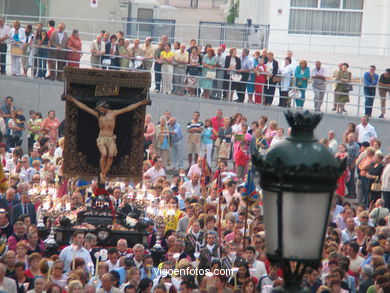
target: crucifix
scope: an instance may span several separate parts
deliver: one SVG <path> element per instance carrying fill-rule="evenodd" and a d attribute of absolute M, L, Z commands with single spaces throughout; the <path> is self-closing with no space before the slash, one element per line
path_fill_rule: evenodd
<path fill-rule="evenodd" d="M 100 153 L 100 181 L 104 182 L 106 180 L 106 176 L 112 165 L 114 157 L 117 155 L 116 137 L 114 133 L 116 118 L 120 115 L 134 110 L 143 105 L 150 105 L 151 103 L 149 99 L 145 99 L 135 103 L 119 109 L 111 110 L 108 102 L 104 100 L 100 100 L 96 103 L 96 107 L 94 109 L 81 102 L 71 95 L 66 95 L 64 98 L 68 101 L 74 103 L 77 107 L 93 116 L 98 120 L 99 128 L 99 134 L 96 141 L 97 147 Z"/>

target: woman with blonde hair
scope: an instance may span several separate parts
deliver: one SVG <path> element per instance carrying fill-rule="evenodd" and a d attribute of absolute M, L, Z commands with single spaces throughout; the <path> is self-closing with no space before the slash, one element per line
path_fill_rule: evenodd
<path fill-rule="evenodd" d="M 68 291 L 66 292 L 71 293 L 82 293 L 83 291 L 83 287 L 82 283 L 78 280 L 74 280 L 70 282 L 68 286 Z"/>
<path fill-rule="evenodd" d="M 296 83 L 296 87 L 300 90 L 301 94 L 301 97 L 295 101 L 298 109 L 302 109 L 304 104 L 305 96 L 305 92 L 308 85 L 308 81 L 310 77 L 310 70 L 307 65 L 307 61 L 305 60 L 301 60 L 299 64 L 300 65 L 296 67 L 295 71 Z"/>
<path fill-rule="evenodd" d="M 131 267 L 126 276 L 125 282 L 121 287 L 121 288 L 125 288 L 126 286 L 131 284 L 137 287 L 138 287 L 139 283 L 141 279 L 141 274 L 140 269 L 139 269 L 136 267 Z"/>
<path fill-rule="evenodd" d="M 13 28 L 10 30 L 11 50 L 11 72 L 13 76 L 20 75 L 21 73 L 21 62 L 22 56 L 24 53 L 23 49 L 23 45 L 26 41 L 26 38 L 25 31 L 21 26 L 20 22 L 16 20 L 13 24 Z"/>

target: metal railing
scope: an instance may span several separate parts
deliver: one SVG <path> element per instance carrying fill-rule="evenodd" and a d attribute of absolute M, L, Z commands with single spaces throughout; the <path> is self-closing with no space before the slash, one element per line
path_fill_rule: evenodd
<path fill-rule="evenodd" d="M 156 21 L 138 20 L 92 19 L 61 17 L 53 17 L 39 16 L 40 22 L 47 23 L 48 19 L 53 19 L 57 22 L 64 22 L 69 30 L 75 28 L 79 29 L 81 35 L 86 39 L 92 40 L 101 30 L 105 30 L 114 33 L 119 30 L 124 31 L 128 39 L 140 38 L 144 37 L 144 32 L 138 28 L 148 26 L 165 26 L 164 30 L 170 31 L 174 31 L 174 35 L 171 39 L 187 42 L 191 39 L 198 39 L 199 44 L 204 45 L 208 43 L 221 42 L 229 43 L 230 46 L 240 48 L 243 43 L 243 39 L 237 39 L 235 34 L 227 35 L 225 39 L 216 39 L 214 34 L 207 35 L 198 33 L 208 29 L 212 32 L 221 28 L 221 24 L 201 24 L 169 23 Z M 274 29 L 270 28 L 264 32 L 270 38 L 269 45 L 271 49 L 278 48 L 307 51 L 308 52 L 326 52 L 337 53 L 342 52 L 348 54 L 358 54 L 385 56 L 390 54 L 389 43 L 390 45 L 390 34 L 364 33 L 359 37 L 337 36 L 329 36 L 317 35 L 318 32 L 314 31 L 309 34 L 298 35 L 294 34 L 289 34 L 288 29 Z M 243 25 L 239 28 L 233 25 L 224 24 L 224 29 L 230 31 L 239 30 L 239 35 L 250 36 L 256 34 L 256 25 Z M 19 20 L 23 23 L 36 23 L 36 16 L 16 15 L 4 15 L 6 20 L 10 25 L 15 19 Z M 257 44 L 249 40 L 245 45 L 252 49 L 260 49 Z M 127 27 L 133 27 L 137 28 L 128 33 L 127 32 Z"/>
<path fill-rule="evenodd" d="M 174 73 L 176 64 L 169 65 L 169 71 L 165 72 L 160 70 L 156 70 L 156 65 L 149 70 L 134 67 L 124 68 L 114 64 L 106 65 L 100 62 L 94 65 L 95 68 L 103 69 L 122 70 L 130 70 L 147 72 L 151 73 L 153 81 L 151 90 L 162 93 L 162 86 L 168 85 L 170 88 L 164 89 L 164 93 L 168 93 L 172 92 L 177 94 L 179 88 L 185 96 L 192 92 L 198 98 L 207 92 L 203 89 L 201 84 L 203 79 L 207 79 L 205 75 L 205 71 L 203 66 L 193 66 L 187 65 L 187 68 L 191 67 L 198 68 L 199 73 L 196 75 Z M 248 85 L 255 87 L 262 85 L 263 92 L 254 92 L 253 101 L 256 94 L 261 95 L 263 102 L 265 95 L 264 88 L 270 86 L 276 88 L 272 106 L 278 105 L 277 101 L 281 98 L 280 93 L 280 86 L 267 83 L 258 83 L 251 81 L 239 81 L 235 82 L 224 74 L 223 78 L 215 76 L 212 80 L 212 86 L 208 90 L 213 94 L 218 93 L 221 100 L 233 93 L 233 97 L 244 96 L 245 101 L 249 101 L 249 95 L 247 89 Z M 88 68 L 92 65 L 84 59 L 79 61 L 67 60 L 56 58 L 43 57 L 38 55 L 28 55 L 12 54 L 8 52 L 6 64 L 8 70 L 18 62 L 17 58 L 28 58 L 31 66 L 31 77 L 36 78 L 43 74 L 46 78 L 48 71 L 47 66 L 47 61 L 50 61 L 55 66 L 49 70 L 56 76 L 61 78 L 62 69 L 60 63 L 73 63 L 84 68 Z M 373 106 L 365 106 L 364 85 L 358 82 L 350 82 L 354 89 L 349 94 L 350 102 L 346 104 L 347 114 L 353 116 L 362 116 L 367 108 L 372 108 L 373 116 L 377 116 L 384 111 L 389 110 L 389 104 L 384 108 L 379 105 L 381 98 L 375 95 Z M 326 113 L 332 113 L 332 109 L 335 104 L 334 99 L 335 91 L 330 89 L 338 82 L 331 80 L 327 80 L 324 95 L 322 110 Z M 306 94 L 304 101 L 305 105 L 305 109 L 313 110 L 312 103 L 314 103 L 314 91 L 312 87 L 312 78 L 308 83 L 308 87 L 304 90 Z M 146 62 L 159 64 L 156 60 L 125 57 L 117 55 L 105 55 L 101 58 L 113 60 L 128 59 L 129 63 L 133 65 L 136 61 L 144 63 Z M 302 99 L 293 96 L 288 98 L 291 100 L 290 107 L 296 108 L 296 102 Z M 61 51 L 68 52 L 78 53 L 91 56 L 91 52 L 75 51 L 65 49 Z M 187 82 L 191 77 L 195 79 L 195 82 L 192 86 Z M 302 90 L 293 84 L 289 90 Z M 225 68 L 216 68 L 220 72 L 225 72 Z M 44 48 L 49 51 L 58 49 L 52 48 Z"/>

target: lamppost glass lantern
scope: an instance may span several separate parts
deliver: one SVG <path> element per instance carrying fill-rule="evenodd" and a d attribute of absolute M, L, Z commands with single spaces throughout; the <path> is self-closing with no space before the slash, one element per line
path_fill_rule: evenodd
<path fill-rule="evenodd" d="M 298 286 L 303 273 L 295 277 L 295 280 L 288 279 L 291 274 L 290 261 L 294 261 L 297 266 L 320 260 L 334 192 L 336 188 L 337 180 L 346 168 L 346 162 L 336 159 L 332 153 L 314 137 L 314 130 L 322 118 L 321 114 L 306 112 L 296 112 L 286 111 L 285 116 L 291 128 L 291 135 L 284 141 L 271 148 L 264 157 L 258 156 L 253 158 L 253 163 L 260 174 L 260 183 L 263 194 L 264 220 L 266 232 L 266 239 L 267 255 L 271 261 L 280 263 L 285 273 L 285 285 Z"/>

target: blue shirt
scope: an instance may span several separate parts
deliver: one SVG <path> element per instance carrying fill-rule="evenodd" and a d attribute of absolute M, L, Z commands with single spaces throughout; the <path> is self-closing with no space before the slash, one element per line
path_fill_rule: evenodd
<path fill-rule="evenodd" d="M 164 150 L 169 149 L 168 138 L 169 137 L 165 136 L 164 135 L 163 142 L 161 145 L 161 149 Z"/>
<path fill-rule="evenodd" d="M 205 128 L 202 133 L 201 135 L 202 139 L 202 143 L 205 144 L 212 144 L 213 142 L 212 138 L 211 140 L 212 134 L 212 127 L 208 127 L 210 128 Z"/>
<path fill-rule="evenodd" d="M 373 79 L 372 77 L 371 79 L 370 72 L 366 72 L 365 74 L 364 72 L 364 85 L 367 86 L 372 87 L 377 85 L 378 84 L 379 76 L 378 74 L 374 73 Z"/>
<path fill-rule="evenodd" d="M 170 127 L 170 131 L 175 133 L 176 134 L 171 134 L 171 142 L 174 143 L 179 141 L 184 138 L 183 137 L 181 126 L 176 122 L 174 126 L 172 127 Z"/>
<path fill-rule="evenodd" d="M 252 58 L 250 58 L 247 56 L 243 57 L 241 57 L 241 69 L 253 69 L 253 63 Z"/>

